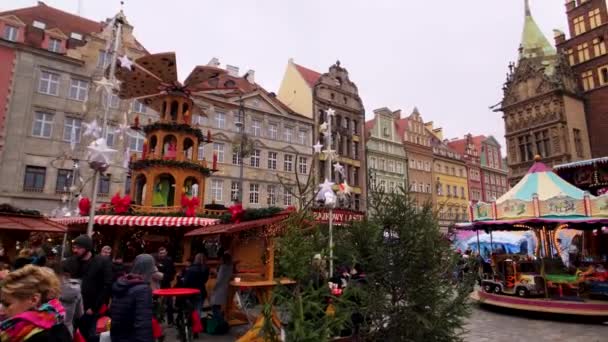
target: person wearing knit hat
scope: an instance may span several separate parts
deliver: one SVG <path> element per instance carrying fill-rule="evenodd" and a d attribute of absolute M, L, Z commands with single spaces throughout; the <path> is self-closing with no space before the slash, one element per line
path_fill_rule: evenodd
<path fill-rule="evenodd" d="M 130 273 L 118 279 L 112 287 L 112 304 L 110 307 L 111 326 L 110 331 L 110 335 L 112 342 L 129 342 L 133 341 L 152 342 L 154 339 L 152 326 L 153 314 L 152 291 L 150 284 L 156 270 L 154 258 L 150 255 L 146 254 L 141 254 L 136 257 Z"/>
<path fill-rule="evenodd" d="M 78 264 L 77 273 L 73 278 L 81 279 L 81 292 L 85 314 L 81 318 L 78 324 L 80 332 L 87 341 L 97 341 L 96 328 L 96 324 L 100 310 L 103 304 L 107 302 L 111 292 L 112 280 L 112 264 L 109 258 L 93 254 L 93 242 L 90 236 L 85 235 L 81 235 L 72 242 L 72 251 L 74 255 L 70 258 L 70 262 Z"/>

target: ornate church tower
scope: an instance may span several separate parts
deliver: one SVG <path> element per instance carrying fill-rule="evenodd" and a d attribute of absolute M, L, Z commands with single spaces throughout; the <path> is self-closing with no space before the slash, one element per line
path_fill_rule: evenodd
<path fill-rule="evenodd" d="M 547 165 L 552 165 L 590 158 L 590 152 L 584 106 L 575 76 L 563 55 L 557 52 L 544 35 L 532 17 L 528 0 L 525 0 L 525 20 L 517 64 L 510 63 L 506 82 L 503 88 L 504 96 L 498 111 L 502 111 L 505 127 L 509 173 L 509 181 L 511 186 L 521 179 L 534 162 L 535 155 L 539 154 Z"/>

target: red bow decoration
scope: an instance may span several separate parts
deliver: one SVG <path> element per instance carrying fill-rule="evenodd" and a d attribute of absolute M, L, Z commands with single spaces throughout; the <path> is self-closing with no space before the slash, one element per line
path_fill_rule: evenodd
<path fill-rule="evenodd" d="M 200 205 L 200 201 L 198 197 L 189 198 L 189 197 L 185 195 L 186 194 L 182 195 L 181 204 L 182 206 L 185 210 L 185 216 L 188 217 L 192 217 L 196 216 L 196 208 Z"/>
<path fill-rule="evenodd" d="M 117 192 L 111 199 L 111 203 L 114 208 L 115 215 L 116 214 L 122 214 L 127 212 L 130 206 L 131 200 L 131 199 L 129 195 L 125 195 L 125 196 L 121 198 L 119 193 Z"/>
<path fill-rule="evenodd" d="M 86 197 L 82 197 L 79 201 L 78 203 L 79 213 L 81 216 L 85 216 L 89 215 L 91 207 L 91 201 Z"/>
<path fill-rule="evenodd" d="M 231 221 L 234 223 L 240 223 L 244 215 L 244 210 L 242 206 L 242 204 L 238 203 L 229 207 L 229 211 L 231 214 Z"/>

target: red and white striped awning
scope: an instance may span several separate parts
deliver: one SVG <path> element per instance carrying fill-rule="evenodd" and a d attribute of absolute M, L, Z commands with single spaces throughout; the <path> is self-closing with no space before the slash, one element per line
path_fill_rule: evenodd
<path fill-rule="evenodd" d="M 146 226 L 150 227 L 154 226 L 173 227 L 199 227 L 215 225 L 219 223 L 218 219 L 203 218 L 197 217 L 174 217 L 152 216 L 132 216 L 110 215 L 96 215 L 93 222 L 98 225 L 123 226 Z M 52 218 L 53 221 L 66 225 L 81 224 L 88 223 L 90 217 L 66 217 L 64 218 Z"/>

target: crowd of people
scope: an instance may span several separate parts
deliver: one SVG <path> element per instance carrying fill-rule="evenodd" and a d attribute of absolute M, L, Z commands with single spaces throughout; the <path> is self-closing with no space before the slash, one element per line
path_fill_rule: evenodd
<path fill-rule="evenodd" d="M 211 273 L 203 253 L 196 254 L 191 264 L 178 275 L 173 261 L 168 255 L 167 248 L 161 247 L 156 255 L 142 254 L 137 256 L 128 268 L 120 257 L 111 260 L 112 248 L 105 245 L 97 256 L 93 251 L 93 241 L 88 235 L 81 235 L 72 242 L 72 256 L 55 265 L 48 265 L 44 259 L 28 250 L 22 251 L 10 269 L 0 273 L 2 280 L 0 292 L 0 342 L 36 342 L 41 341 L 72 342 L 76 334 L 88 342 L 99 341 L 98 324 L 102 316 L 109 316 L 111 341 L 154 342 L 153 330 L 154 306 L 153 290 L 171 288 L 175 279 L 177 287 L 194 288 L 200 291 L 199 295 L 191 299 L 195 309 L 201 314 L 207 295 L 206 285 Z M 233 267 L 230 255 L 224 252 L 217 274 L 217 280 L 209 302 L 212 307 L 214 318 L 223 319 L 222 306 L 226 305 L 229 283 L 232 277 Z M 174 300 L 166 300 L 160 304 L 165 308 L 167 324 L 174 324 Z"/>

